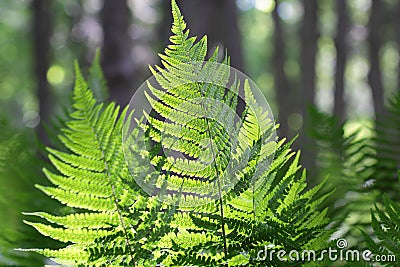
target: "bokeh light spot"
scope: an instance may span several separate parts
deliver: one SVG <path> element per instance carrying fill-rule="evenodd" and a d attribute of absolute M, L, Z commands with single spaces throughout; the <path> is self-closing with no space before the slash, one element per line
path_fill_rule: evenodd
<path fill-rule="evenodd" d="M 288 120 L 288 125 L 291 130 L 296 131 L 300 130 L 302 128 L 303 124 L 303 118 L 301 114 L 295 113 L 293 113 L 289 115 Z"/>
<path fill-rule="evenodd" d="M 64 81 L 65 77 L 65 72 L 63 68 L 57 65 L 54 65 L 50 67 L 47 73 L 47 79 L 51 85 L 58 85 L 62 83 Z"/>
<path fill-rule="evenodd" d="M 247 11 L 254 7 L 254 0 L 237 0 L 237 5 L 239 9 L 243 11 Z"/>
<path fill-rule="evenodd" d="M 275 2 L 272 0 L 255 0 L 255 5 L 256 9 L 257 9 L 266 13 L 268 13 L 272 12 L 275 6 Z"/>
<path fill-rule="evenodd" d="M 303 14 L 303 8 L 300 3 L 296 2 L 286 2 L 286 1 L 279 4 L 278 9 L 278 14 L 281 18 L 283 20 L 288 23 L 294 23 L 298 22 L 301 18 Z"/>
<path fill-rule="evenodd" d="M 39 114 L 35 111 L 30 110 L 30 111 L 25 112 L 23 116 L 23 122 L 26 126 L 30 128 L 34 128 L 38 126 L 40 122 L 40 118 Z"/>

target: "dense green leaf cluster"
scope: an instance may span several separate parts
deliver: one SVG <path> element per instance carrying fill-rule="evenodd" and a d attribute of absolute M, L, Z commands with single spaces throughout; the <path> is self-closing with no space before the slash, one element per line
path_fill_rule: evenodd
<path fill-rule="evenodd" d="M 289 143 L 285 144 L 285 140 L 271 140 L 277 147 L 272 154 L 270 138 L 275 127 L 259 109 L 245 108 L 241 116 L 244 122 L 238 125 L 227 119 L 230 129 L 238 132 L 238 142 L 233 144 L 217 122 L 203 118 L 187 119 L 191 112 L 205 107 L 190 101 L 198 97 L 205 97 L 226 103 L 234 109 L 237 105 L 237 94 L 222 94 L 219 86 L 202 86 L 184 81 L 196 70 L 183 68 L 187 63 L 205 61 L 207 50 L 206 37 L 197 42 L 195 38 L 189 38 L 189 32 L 176 3 L 172 1 L 174 22 L 172 30 L 171 44 L 161 56 L 165 70 L 158 73 L 152 69 L 159 85 L 169 92 L 161 94 L 156 88 L 149 87 L 148 100 L 157 114 L 146 114 L 148 123 L 139 125 L 146 131 L 146 138 L 154 143 L 155 148 L 163 145 L 197 159 L 212 158 L 212 168 L 200 168 L 192 163 L 187 163 L 187 172 L 180 171 L 178 160 L 172 165 L 168 155 L 156 153 L 151 150 L 140 154 L 148 158 L 163 179 L 169 179 L 171 185 L 178 185 L 182 181 L 195 184 L 199 181 L 220 183 L 225 168 L 232 162 L 239 167 L 230 172 L 237 182 L 227 193 L 210 199 L 205 203 L 191 208 L 159 202 L 156 197 L 147 195 L 136 182 L 143 166 L 139 165 L 129 171 L 123 153 L 121 136 L 125 119 L 132 114 L 126 110 L 122 110 L 114 104 L 98 103 L 77 67 L 73 101 L 73 110 L 59 138 L 65 148 L 59 150 L 48 148 L 49 158 L 57 171 L 43 170 L 53 186 L 37 186 L 46 194 L 72 209 L 69 215 L 61 216 L 43 212 L 28 213 L 44 219 L 42 223 L 25 221 L 41 233 L 65 244 L 62 249 L 33 249 L 65 266 L 153 266 L 160 264 L 167 266 L 245 266 L 287 266 L 291 263 L 275 260 L 268 262 L 257 260 L 258 252 L 266 247 L 289 251 L 306 249 L 319 251 L 327 247 L 332 232 L 328 230 L 327 209 L 321 209 L 321 203 L 329 194 L 316 197 L 323 184 L 308 191 L 306 181 L 306 173 L 299 164 L 300 153 L 292 152 Z M 180 143 L 162 143 L 160 132 L 173 136 L 176 132 L 174 126 L 186 121 Z M 257 105 L 248 83 L 243 83 L 246 102 Z M 204 154 L 206 150 L 199 141 L 209 139 L 208 146 L 214 148 L 214 154 Z M 199 201 L 201 193 L 194 190 L 180 193 L 192 195 L 192 201 Z M 217 62 L 217 52 L 207 62 Z M 176 114 L 171 111 L 179 108 L 186 107 Z M 214 69 L 222 75 L 226 74 L 223 69 Z M 271 166 L 267 168 L 265 162 L 272 160 Z M 230 64 L 227 56 L 223 63 Z M 245 165 L 240 161 L 246 157 Z M 240 87 L 234 83 L 231 88 Z"/>
<path fill-rule="evenodd" d="M 327 186 L 337 188 L 327 204 L 332 208 L 329 215 L 335 219 L 339 226 L 341 236 L 353 242 L 363 242 L 366 237 L 366 248 L 373 249 L 374 253 L 387 255 L 392 254 L 397 256 L 398 236 L 395 231 L 398 227 L 397 219 L 400 213 L 395 209 L 398 205 L 399 185 L 396 181 L 398 177 L 399 162 L 399 129 L 400 107 L 399 94 L 392 96 L 383 114 L 378 114 L 373 126 L 367 130 L 368 134 L 364 134 L 366 129 L 360 128 L 346 135 L 344 129 L 347 122 L 341 123 L 333 116 L 319 112 L 315 109 L 311 110 L 313 125 L 310 129 L 313 139 L 317 142 L 318 160 L 317 165 L 321 176 L 329 175 Z M 367 213 L 376 204 L 371 218 Z M 380 241 L 375 245 L 370 236 Z M 364 245 L 356 244 L 359 248 Z M 368 226 L 372 225 L 372 229 Z M 363 231 L 359 231 L 360 227 Z"/>
<path fill-rule="evenodd" d="M 369 249 L 376 255 L 384 256 L 387 260 L 382 262 L 383 265 L 388 266 L 392 266 L 394 258 L 398 261 L 400 257 L 400 231 L 399 227 L 400 223 L 399 219 L 400 217 L 400 204 L 392 200 L 386 195 L 383 199 L 384 208 L 379 208 L 376 204 L 375 210 L 371 211 L 372 221 L 372 227 L 376 236 L 377 240 L 373 240 L 368 234 L 364 233 L 364 236 Z"/>
<path fill-rule="evenodd" d="M 376 154 L 373 158 L 377 161 L 374 166 L 374 171 L 369 178 L 374 181 L 372 188 L 380 191 L 381 192 L 385 192 L 393 199 L 399 201 L 399 192 L 400 188 L 397 182 L 397 174 L 400 167 L 400 138 L 399 140 L 400 132 L 400 95 L 396 94 L 391 97 L 387 106 L 386 106 L 384 114 L 378 114 L 376 120 L 376 133 L 373 139 Z"/>
<path fill-rule="evenodd" d="M 310 110 L 311 126 L 309 131 L 316 144 L 317 160 L 316 165 L 317 177 L 324 177 L 326 180 L 325 190 L 334 190 L 331 196 L 324 204 L 329 210 L 328 215 L 339 228 L 339 237 L 345 238 L 352 244 L 359 246 L 362 236 L 359 227 L 367 226 L 370 222 L 369 211 L 373 204 L 375 194 L 366 194 L 366 185 L 365 181 L 370 179 L 374 171 L 375 157 L 375 150 L 372 146 L 372 141 L 369 136 L 361 136 L 361 128 L 356 129 L 346 134 L 346 122 L 342 123 L 332 115 L 323 113 L 314 108 Z"/>
<path fill-rule="evenodd" d="M 36 145 L 29 132 L 19 131 L 0 114 L 0 129 L 1 127 L 0 139 L 0 225 L 0 266 L 39 266 L 44 264 L 45 258 L 35 253 L 20 253 L 14 250 L 20 246 L 31 247 L 56 246 L 56 241 L 43 239 L 41 235 L 32 228 L 24 224 L 22 212 L 35 210 L 45 206 L 50 209 L 56 209 L 56 203 L 49 199 L 43 198 L 41 192 L 35 189 L 33 184 L 47 182 L 40 169 L 46 162 L 39 158 Z"/>
<path fill-rule="evenodd" d="M 340 229 L 338 235 L 351 241 L 359 249 L 363 248 L 371 250 L 375 255 L 382 256 L 388 261 L 380 263 L 389 266 L 394 266 L 393 260 L 398 261 L 399 257 L 399 220 L 400 213 L 398 199 L 399 185 L 396 181 L 398 177 L 399 161 L 399 128 L 400 108 L 399 93 L 391 98 L 383 114 L 378 114 L 373 126 L 369 130 L 367 136 L 361 127 L 346 135 L 344 131 L 346 122 L 342 124 L 333 116 L 319 112 L 315 109 L 311 110 L 311 116 L 313 120 L 313 126 L 310 130 L 313 137 L 317 144 L 318 158 L 318 170 L 322 175 L 329 175 L 327 186 L 337 188 L 327 204 L 331 207 L 330 216 L 334 218 Z"/>

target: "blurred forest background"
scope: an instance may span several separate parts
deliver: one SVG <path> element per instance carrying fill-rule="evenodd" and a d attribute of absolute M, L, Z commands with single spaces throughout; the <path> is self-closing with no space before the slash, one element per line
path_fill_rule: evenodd
<path fill-rule="evenodd" d="M 211 47 L 219 45 L 228 50 L 232 65 L 252 78 L 264 93 L 280 125 L 279 136 L 292 138 L 300 134 L 294 145 L 303 151 L 303 164 L 317 177 L 318 153 L 312 131 L 315 121 L 309 111 L 312 106 L 340 122 L 346 122 L 343 128 L 344 136 L 351 134 L 354 129 L 363 129 L 361 135 L 370 135 L 375 117 L 385 112 L 384 107 L 390 96 L 398 93 L 400 86 L 400 0 L 343 0 L 329 1 L 307 0 L 179 0 L 179 4 L 191 31 L 191 35 L 201 36 L 207 33 Z M 1 206 L 0 219 L 3 231 L 0 238 L 19 247 L 46 246 L 43 238 L 23 225 L 21 211 L 36 211 L 41 205 L 54 206 L 32 185 L 48 183 L 41 172 L 43 145 L 53 144 L 47 130 L 68 107 L 70 95 L 74 80 L 73 61 L 77 59 L 84 70 L 91 64 L 97 48 L 101 48 L 101 63 L 109 89 L 109 99 L 126 106 L 135 89 L 151 75 L 147 65 L 159 64 L 158 55 L 168 43 L 171 21 L 170 2 L 165 0 L 1 0 L 0 5 L 0 97 L 1 145 L 8 148 L 0 156 L 8 157 L 0 179 Z M 15 252 L 11 252 L 17 258 L 21 257 L 32 263 L 32 256 L 22 256 Z M 0 252 L 0 262 L 11 263 L 16 259 L 2 257 Z M 23 169 L 29 169 L 29 176 L 22 175 Z M 323 179 L 318 177 L 313 184 Z"/>

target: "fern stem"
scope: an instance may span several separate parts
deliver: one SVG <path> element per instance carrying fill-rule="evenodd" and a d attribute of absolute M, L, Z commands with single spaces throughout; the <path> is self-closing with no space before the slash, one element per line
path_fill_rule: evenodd
<path fill-rule="evenodd" d="M 123 229 L 125 237 L 126 244 L 129 250 L 130 255 L 131 259 L 133 262 L 135 267 L 137 266 L 136 263 L 131 246 L 127 233 L 127 232 L 124 220 L 122 216 L 122 214 L 119 208 L 118 207 L 119 204 L 117 198 L 116 199 L 115 186 L 113 185 L 110 187 L 112 188 L 113 198 L 114 204 L 115 204 L 117 208 L 116 208 L 120 219 L 121 225 Z"/>
<path fill-rule="evenodd" d="M 93 126 L 92 125 L 92 129 L 96 136 L 97 142 L 98 140 L 100 147 L 103 160 L 104 158 L 105 170 L 106 174 L 107 172 L 107 177 L 112 189 L 112 198 L 116 208 L 120 221 L 125 237 L 125 242 L 129 250 L 130 257 L 133 262 L 135 267 L 137 266 L 135 260 L 131 246 L 128 236 L 124 220 L 121 212 L 119 208 L 119 203 L 117 197 L 116 198 L 115 186 L 112 181 L 111 176 L 109 169 L 109 165 L 108 163 L 104 152 L 105 152 L 102 148 L 100 140 Z"/>
<path fill-rule="evenodd" d="M 119 203 L 117 198 L 116 197 L 115 187 L 113 183 L 112 185 L 110 174 L 110 172 L 108 172 L 108 164 L 105 160 L 105 162 L 107 173 L 108 178 L 111 185 L 113 201 L 116 207 L 117 213 L 118 213 L 121 225 L 124 232 L 126 245 L 127 245 L 131 259 L 133 262 L 135 267 L 137 266 L 136 263 L 131 246 L 128 236 L 124 219 L 121 212 L 119 208 Z"/>
<path fill-rule="evenodd" d="M 224 246 L 224 251 L 225 259 L 228 253 L 226 237 L 225 226 L 224 214 L 222 193 L 220 180 L 218 172 L 218 168 L 215 161 L 216 157 L 213 147 L 212 143 L 212 137 L 210 128 L 208 118 L 206 118 L 207 129 L 208 133 L 211 143 L 211 150 L 213 155 L 214 163 L 214 167 L 216 172 L 219 197 L 220 212 L 221 218 L 221 227 Z M 181 23 L 181 21 L 177 21 L 179 22 L 177 26 L 179 27 L 180 31 L 179 30 L 179 35 L 182 40 L 186 38 L 183 33 L 184 32 L 184 28 Z M 199 88 L 198 88 L 202 97 L 204 98 L 205 96 L 204 92 Z M 203 101 L 201 104 L 202 108 L 206 111 L 206 109 L 203 103 Z M 195 83 L 196 87 L 200 87 L 198 83 Z M 173 5 L 175 4 L 176 6 L 176 1 L 173 1 Z M 187 63 L 191 63 L 193 62 L 189 62 Z"/>
<path fill-rule="evenodd" d="M 255 196 L 255 189 L 254 180 L 252 183 L 252 196 L 253 212 L 253 218 L 255 222 L 256 220 L 256 211 Z"/>
<path fill-rule="evenodd" d="M 216 162 L 216 155 L 213 146 L 213 142 L 208 118 L 207 117 L 205 118 L 206 122 L 208 135 L 210 139 L 210 144 L 211 150 L 213 157 L 213 163 L 217 177 L 217 181 L 219 198 L 219 202 L 221 219 L 221 228 L 223 241 L 225 258 L 227 257 L 228 253 L 225 228 L 224 212 L 223 203 L 223 199 L 220 180 L 218 169 Z M 201 105 L 202 107 L 206 112 L 205 114 L 207 114 L 207 110 L 202 101 Z M 200 92 L 203 98 L 205 98 L 205 96 L 200 88 Z M 226 263 L 223 265 L 227 265 Z"/>
<path fill-rule="evenodd" d="M 213 163 L 216 173 L 217 177 L 217 181 L 219 197 L 220 212 L 221 218 L 221 227 L 223 240 L 224 246 L 224 252 L 225 258 L 228 254 L 226 237 L 225 226 L 224 214 L 223 203 L 223 199 L 221 187 L 220 178 L 218 172 L 218 168 L 215 161 L 216 157 L 213 146 L 211 136 L 211 131 L 209 125 L 208 119 L 206 119 L 207 127 L 207 129 L 211 143 L 211 149 L 213 157 Z"/>
<path fill-rule="evenodd" d="M 221 223 L 221 228 L 223 237 L 224 247 L 224 253 L 225 257 L 226 257 L 228 253 L 226 237 L 225 228 L 224 214 L 223 203 L 223 198 L 221 190 L 221 186 L 219 178 L 217 178 L 217 182 L 218 186 L 219 194 L 220 199 L 219 200 L 220 207 Z"/>

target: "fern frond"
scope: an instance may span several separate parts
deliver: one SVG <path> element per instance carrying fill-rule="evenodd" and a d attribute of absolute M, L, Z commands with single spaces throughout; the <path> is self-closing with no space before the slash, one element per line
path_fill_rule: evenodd
<path fill-rule="evenodd" d="M 366 215 L 372 207 L 373 194 L 364 194 L 365 188 L 365 180 L 370 179 L 373 172 L 375 160 L 371 159 L 374 154 L 374 149 L 371 144 L 370 130 L 368 130 L 368 126 L 360 126 L 355 130 L 348 130 L 351 125 L 351 121 L 341 123 L 332 115 L 323 113 L 314 108 L 310 112 L 312 124 L 309 131 L 316 142 L 317 159 L 317 171 L 320 178 L 319 183 L 324 177 L 326 180 L 326 190 L 334 190 L 330 198 L 325 202 L 324 206 L 329 208 L 328 215 L 333 218 L 335 224 L 339 225 L 342 230 L 338 234 L 347 239 L 360 239 L 360 233 L 356 227 L 362 227 L 369 223 L 369 219 Z"/>
<path fill-rule="evenodd" d="M 65 242 L 67 246 L 59 250 L 35 250 L 64 264 L 91 266 L 153 266 L 162 264 L 166 266 L 239 266 L 244 263 L 253 266 L 265 266 L 265 262 L 256 261 L 257 251 L 269 245 L 284 249 L 324 249 L 328 244 L 327 239 L 331 231 L 324 230 L 328 223 L 325 210 L 321 210 L 320 205 L 327 195 L 317 196 L 320 187 L 306 192 L 306 173 L 299 164 L 300 153 L 293 152 L 284 140 L 277 141 L 274 132 L 276 128 L 268 110 L 258 102 L 254 85 L 247 79 L 241 80 L 229 70 L 229 56 L 225 57 L 223 64 L 217 64 L 217 52 L 206 62 L 207 41 L 205 37 L 198 41 L 190 36 L 176 2 L 172 0 L 173 21 L 171 43 L 160 57 L 164 66 L 151 68 L 155 81 L 149 83 L 145 96 L 153 112 L 132 113 L 126 109 L 122 112 L 113 104 L 101 104 L 97 103 L 78 69 L 74 93 L 74 109 L 60 139 L 65 146 L 64 150 L 48 149 L 49 158 L 57 171 L 45 170 L 45 174 L 55 187 L 37 186 L 45 193 L 71 208 L 71 213 L 59 216 L 43 212 L 29 213 L 46 221 L 46 223 L 26 222 L 48 237 Z M 242 93 L 246 102 L 244 111 L 237 115 L 238 97 Z M 154 186 L 149 190 L 144 185 Z M 279 262 L 270 263 L 280 266 Z M 181 158 L 176 153 L 183 153 Z"/>
<path fill-rule="evenodd" d="M 390 196 L 394 200 L 400 200 L 398 193 L 400 189 L 399 185 L 397 182 L 397 174 L 400 164 L 400 144 L 399 140 L 400 130 L 400 95 L 396 94 L 389 98 L 389 102 L 385 109 L 385 114 L 377 114 L 375 129 L 376 135 L 373 139 L 374 142 L 373 147 L 377 153 L 371 157 L 372 159 L 377 161 L 373 167 L 374 172 L 365 180 L 370 181 L 374 181 L 371 187 L 372 189 L 376 189 L 380 192 L 384 192 Z"/>
<path fill-rule="evenodd" d="M 375 239 L 372 239 L 370 235 L 363 231 L 363 235 L 366 241 L 368 248 L 376 255 L 384 255 L 388 259 L 391 257 L 387 262 L 381 262 L 385 266 L 392 266 L 393 262 L 397 262 L 400 257 L 400 227 L 399 229 L 400 221 L 400 204 L 392 200 L 386 195 L 383 198 L 383 206 L 379 208 L 376 204 L 374 210 L 371 209 L 371 216 L 372 220 L 371 224 L 375 235 Z"/>
<path fill-rule="evenodd" d="M 63 130 L 64 134 L 60 139 L 70 151 L 66 153 L 48 147 L 49 158 L 57 170 L 58 174 L 44 168 L 44 172 L 48 178 L 56 187 L 42 186 L 36 186 L 51 197 L 72 208 L 77 209 L 75 213 L 64 216 L 56 216 L 45 213 L 31 213 L 30 215 L 41 217 L 52 223 L 57 223 L 57 228 L 46 224 L 26 222 L 43 234 L 57 240 L 68 243 L 73 243 L 67 249 L 52 253 L 63 261 L 62 255 L 67 255 L 66 251 L 77 250 L 75 264 L 82 264 L 81 255 L 89 253 L 81 250 L 100 239 L 114 234 L 115 229 L 122 228 L 125 234 L 125 244 L 119 244 L 128 250 L 130 246 L 127 225 L 129 221 L 122 213 L 122 209 L 119 205 L 120 197 L 126 189 L 121 180 L 129 175 L 120 146 L 120 137 L 122 126 L 122 118 L 118 119 L 119 109 L 113 103 L 106 106 L 97 103 L 82 76 L 78 67 L 76 65 L 76 80 L 73 99 L 73 106 L 75 110 L 71 114 L 71 120 L 66 123 L 67 128 Z M 48 256 L 49 251 L 37 250 Z M 64 260 L 73 261 L 71 254 Z"/>

